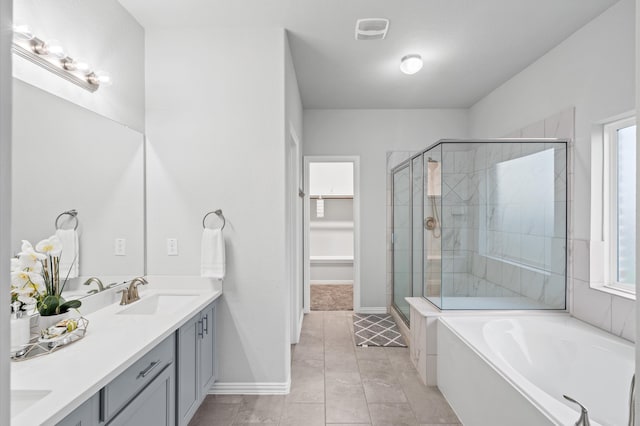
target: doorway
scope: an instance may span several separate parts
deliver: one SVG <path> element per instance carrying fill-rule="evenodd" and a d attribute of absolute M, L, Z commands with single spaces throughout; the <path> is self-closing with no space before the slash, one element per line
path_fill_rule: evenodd
<path fill-rule="evenodd" d="M 291 124 L 285 148 L 285 173 L 286 197 L 285 220 L 286 226 L 285 230 L 286 272 L 290 292 L 290 343 L 294 344 L 299 342 L 303 318 L 304 309 L 303 288 L 302 241 L 301 222 L 303 203 L 301 198 L 303 194 L 301 187 L 300 159 L 299 154 L 300 140 Z"/>
<path fill-rule="evenodd" d="M 359 193 L 358 182 L 359 164 L 358 157 L 325 157 L 307 156 L 304 161 L 305 173 L 305 219 L 304 223 L 305 245 L 304 255 L 305 273 L 305 313 L 315 310 L 326 311 L 340 310 L 345 311 L 356 310 L 359 306 Z"/>

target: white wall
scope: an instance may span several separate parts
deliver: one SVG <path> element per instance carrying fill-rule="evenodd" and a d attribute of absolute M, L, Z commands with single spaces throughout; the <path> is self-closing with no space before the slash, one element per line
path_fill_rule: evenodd
<path fill-rule="evenodd" d="M 217 324 L 219 383 L 215 385 L 269 383 L 281 391 L 288 387 L 289 291 L 285 278 L 285 202 L 284 198 L 285 118 L 285 38 L 283 29 L 231 30 L 176 28 L 163 30 L 148 30 L 146 40 L 146 93 L 148 148 L 147 167 L 148 273 L 154 275 L 199 275 L 202 217 L 211 210 L 222 209 L 226 219 L 227 274 L 223 284 L 224 294 L 219 304 Z M 166 238 L 178 238 L 179 255 L 169 257 L 166 253 Z"/>
<path fill-rule="evenodd" d="M 11 71 L 12 61 L 10 48 L 11 42 L 12 0 L 0 0 L 0 275 L 6 281 L 10 275 L 9 260 L 11 256 L 10 239 L 11 195 L 11 121 L 12 82 Z M 8 356 L 1 356 L 0 361 L 0 424 L 6 425 L 10 424 L 10 365 Z M 10 349 L 9 308 L 9 303 L 0 303 L 0 353 L 8 354 Z M 0 285 L 0 300 L 9 300 L 9 285 Z"/>
<path fill-rule="evenodd" d="M 36 36 L 45 39 L 58 39 L 71 57 L 84 59 L 98 70 L 103 70 L 109 73 L 113 80 L 113 86 L 100 88 L 93 94 L 37 66 L 22 58 L 14 56 L 14 76 L 33 85 L 142 132 L 144 131 L 144 30 L 132 16 L 115 0 L 59 0 L 53 1 L 21 0 L 15 2 L 14 13 L 16 24 L 29 24 Z"/>
<path fill-rule="evenodd" d="M 310 196 L 326 196 L 330 195 L 353 196 L 353 163 L 337 163 L 315 162 L 309 164 L 309 182 Z"/>
<path fill-rule="evenodd" d="M 574 238 L 588 240 L 590 235 L 590 156 L 591 128 L 597 122 L 612 116 L 634 109 L 635 69 L 634 40 L 635 36 L 634 0 L 622 0 L 535 62 L 474 105 L 470 110 L 470 129 L 472 137 L 499 137 L 575 105 L 575 182 L 575 207 L 573 216 Z"/>
<path fill-rule="evenodd" d="M 630 339 L 635 335 L 633 316 L 634 305 L 633 301 L 591 289 L 589 285 L 589 251 L 591 235 L 590 220 L 590 179 L 592 126 L 610 117 L 633 110 L 635 106 L 635 6 L 633 0 L 622 0 L 474 105 L 470 110 L 470 129 L 472 137 L 500 137 L 575 105 L 575 134 L 573 156 L 573 185 L 570 196 L 570 224 L 572 239 L 570 250 L 572 277 L 572 313 L 578 317 L 606 330 Z"/>
<path fill-rule="evenodd" d="M 286 33 L 285 42 L 285 104 L 286 126 L 290 124 L 296 133 L 298 138 L 302 138 L 303 134 L 303 108 L 297 80 L 296 72 L 291 54 L 290 46 L 288 38 L 288 33 Z M 302 158 L 302 149 L 300 149 L 300 161 Z M 302 177 L 302 170 L 299 170 L 300 178 Z M 303 145 L 303 139 L 299 142 Z"/>
<path fill-rule="evenodd" d="M 466 110 L 444 110 L 426 109 L 422 110 L 304 110 L 304 125 L 305 155 L 356 155 L 360 157 L 361 201 L 361 251 L 360 276 L 361 290 L 360 305 L 364 308 L 387 307 L 386 264 L 387 243 L 386 236 L 387 151 L 418 151 L 442 138 L 463 138 L 468 136 Z"/>

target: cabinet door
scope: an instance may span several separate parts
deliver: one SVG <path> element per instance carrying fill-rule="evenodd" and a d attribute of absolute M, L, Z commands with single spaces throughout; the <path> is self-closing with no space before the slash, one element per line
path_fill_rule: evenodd
<path fill-rule="evenodd" d="M 215 309 L 215 304 L 211 305 L 201 313 L 201 318 L 203 325 L 203 331 L 200 343 L 200 357 L 199 388 L 200 400 L 204 399 L 208 393 L 211 386 L 215 379 L 215 331 L 214 327 Z"/>
<path fill-rule="evenodd" d="M 71 413 L 55 426 L 93 426 L 99 424 L 99 395 L 96 394 Z"/>
<path fill-rule="evenodd" d="M 186 425 L 195 413 L 199 404 L 199 391 L 197 382 L 198 372 L 199 355 L 198 351 L 200 336 L 203 332 L 199 314 L 196 317 L 190 320 L 179 329 L 177 336 L 178 340 L 177 347 L 177 371 L 178 387 L 177 404 L 178 422 L 179 426 Z"/>
<path fill-rule="evenodd" d="M 175 425 L 175 419 L 173 409 L 175 405 L 174 394 L 174 364 L 170 364 L 134 399 L 109 423 L 109 426 L 171 426 Z"/>

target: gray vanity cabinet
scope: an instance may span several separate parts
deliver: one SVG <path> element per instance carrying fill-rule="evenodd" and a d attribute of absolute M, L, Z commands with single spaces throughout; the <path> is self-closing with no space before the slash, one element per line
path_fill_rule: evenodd
<path fill-rule="evenodd" d="M 201 356 L 199 377 L 200 399 L 204 399 L 215 380 L 215 331 L 214 327 L 215 309 L 215 303 L 209 306 L 201 313 L 203 328 L 203 334 L 200 343 L 200 356 Z"/>
<path fill-rule="evenodd" d="M 100 401 L 99 394 L 96 394 L 88 400 L 57 424 L 55 426 L 93 426 L 100 423 L 98 421 L 100 405 Z"/>
<path fill-rule="evenodd" d="M 172 426 L 176 423 L 173 410 L 174 404 L 174 390 L 175 386 L 174 377 L 174 366 L 172 364 L 165 367 L 159 375 L 134 399 L 107 425 L 112 426 Z"/>
<path fill-rule="evenodd" d="M 216 368 L 215 349 L 215 301 L 184 324 L 181 328 L 143 355 L 96 394 L 55 426 L 94 426 L 98 425 L 117 426 L 187 426 L 189 422 L 206 396 L 215 379 Z"/>
<path fill-rule="evenodd" d="M 215 379 L 215 332 L 214 328 L 215 306 L 214 302 L 190 320 L 179 329 L 177 335 L 177 420 L 178 426 L 186 426 L 197 410 Z"/>
<path fill-rule="evenodd" d="M 101 413 L 108 426 L 175 426 L 175 345 L 174 334 L 171 335 L 145 354 L 122 373 L 102 389 Z"/>

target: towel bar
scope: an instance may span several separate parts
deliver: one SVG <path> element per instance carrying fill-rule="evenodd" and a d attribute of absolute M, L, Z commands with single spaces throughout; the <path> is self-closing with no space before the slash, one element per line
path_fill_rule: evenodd
<path fill-rule="evenodd" d="M 226 220 L 223 214 L 221 209 L 216 209 L 218 210 L 208 212 L 203 218 L 202 225 L 203 223 L 203 228 L 207 229 L 206 228 L 206 226 L 205 222 L 207 217 L 212 214 L 216 214 L 223 222 L 222 227 L 219 229 L 223 230 L 226 224 Z"/>
<path fill-rule="evenodd" d="M 79 222 L 78 217 L 77 218 L 78 212 L 74 209 L 70 209 L 72 210 L 65 211 L 60 214 L 56 217 L 55 224 L 55 229 L 57 230 L 62 229 L 59 224 L 59 221 L 61 217 L 66 215 L 71 216 L 71 218 L 75 220 L 75 225 L 73 229 L 77 230 Z"/>

